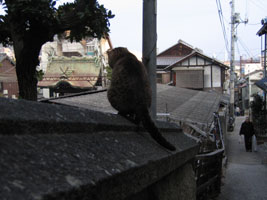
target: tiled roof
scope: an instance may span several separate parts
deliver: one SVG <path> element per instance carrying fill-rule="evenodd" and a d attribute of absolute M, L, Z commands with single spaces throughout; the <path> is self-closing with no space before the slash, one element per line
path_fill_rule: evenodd
<path fill-rule="evenodd" d="M 206 92 L 175 87 L 168 86 L 164 85 L 158 85 L 158 89 L 157 108 L 157 113 L 170 113 L 170 119 L 177 122 L 181 122 L 194 123 L 205 126 L 211 123 L 213 119 L 213 113 L 218 111 L 220 103 L 222 96 L 220 93 L 214 92 Z"/>
<path fill-rule="evenodd" d="M 166 70 L 170 69 L 175 65 L 182 62 L 187 59 L 189 59 L 193 56 L 197 55 L 223 68 L 228 69 L 229 67 L 220 61 L 214 58 L 212 58 L 204 54 L 202 50 L 198 48 L 192 48 L 194 47 L 181 40 L 179 40 L 177 44 L 176 44 L 164 51 L 157 55 L 157 68 L 161 70 L 162 69 Z M 189 49 L 191 49 L 191 51 L 186 51 L 181 48 L 178 48 L 178 46 L 181 45 L 188 48 Z M 167 51 L 176 47 L 177 46 L 176 50 L 175 48 L 174 50 L 176 55 L 181 55 L 179 56 L 175 56 L 174 57 L 173 52 L 169 52 Z M 165 68 L 162 66 L 166 66 Z"/>
<path fill-rule="evenodd" d="M 176 62 L 171 64 L 164 68 L 164 70 L 166 70 L 170 69 L 179 63 L 180 63 L 188 59 L 189 59 L 194 56 L 197 55 L 204 58 L 204 59 L 209 60 L 213 63 L 218 65 L 223 68 L 228 69 L 229 67 L 221 62 L 222 61 L 216 60 L 218 59 L 211 58 L 204 54 L 198 51 L 191 51 L 193 52 L 183 57 L 179 57 L 179 60 Z"/>
<path fill-rule="evenodd" d="M 0 56 L 0 62 L 1 62 L 5 59 L 7 58 L 14 66 L 15 64 L 15 62 L 8 56 L 4 53 L 1 53 Z"/>
<path fill-rule="evenodd" d="M 212 122 L 213 118 L 213 112 L 217 112 L 219 107 L 220 102 L 222 97 L 222 94 L 215 92 L 206 92 L 186 89 L 158 84 L 157 87 L 157 113 L 170 113 L 170 119 L 177 122 L 184 122 L 193 123 L 206 126 Z M 98 93 L 80 96 L 58 99 L 51 100 L 51 102 L 63 104 L 80 107 L 86 108 L 99 111 L 106 112 L 116 113 L 115 109 L 113 109 L 108 101 L 106 92 L 102 92 Z"/>

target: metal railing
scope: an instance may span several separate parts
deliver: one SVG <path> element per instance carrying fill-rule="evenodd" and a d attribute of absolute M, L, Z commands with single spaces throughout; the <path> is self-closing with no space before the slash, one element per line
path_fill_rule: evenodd
<path fill-rule="evenodd" d="M 197 189 L 197 200 L 204 200 L 218 196 L 221 190 L 222 165 L 222 161 L 224 157 L 225 148 L 224 139 L 221 127 L 221 125 L 218 113 L 214 113 L 214 130 L 213 132 L 216 139 L 216 145 L 218 149 L 216 149 L 212 152 L 199 154 L 196 156 L 194 166 L 196 179 Z"/>
<path fill-rule="evenodd" d="M 196 156 L 195 163 L 196 182 L 197 186 L 197 200 L 204 200 L 218 196 L 221 190 L 222 165 L 222 161 L 224 153 L 224 149 L 220 149 L 210 153 L 202 154 Z"/>

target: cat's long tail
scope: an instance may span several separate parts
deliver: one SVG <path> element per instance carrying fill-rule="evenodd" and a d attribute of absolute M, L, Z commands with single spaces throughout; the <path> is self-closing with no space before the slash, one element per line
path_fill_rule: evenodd
<path fill-rule="evenodd" d="M 148 109 L 143 109 L 143 112 L 141 114 L 141 120 L 144 127 L 149 133 L 154 140 L 162 146 L 169 150 L 174 151 L 177 149 L 169 142 L 163 137 L 159 130 L 156 126 L 154 122 L 152 120 L 149 113 Z"/>

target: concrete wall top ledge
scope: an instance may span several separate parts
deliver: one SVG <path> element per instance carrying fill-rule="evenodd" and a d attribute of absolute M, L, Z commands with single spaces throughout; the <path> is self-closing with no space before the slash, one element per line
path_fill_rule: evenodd
<path fill-rule="evenodd" d="M 18 100 L 0 98 L 0 193 L 1 199 L 37 199 L 119 199 L 123 199 L 141 191 L 150 185 L 158 181 L 194 158 L 198 150 L 197 144 L 192 140 L 184 135 L 181 130 L 172 124 L 158 123 L 162 128 L 163 135 L 176 146 L 177 151 L 169 152 L 160 146 L 144 131 L 136 131 L 136 127 L 124 119 L 116 115 L 107 114 L 83 109 Z"/>

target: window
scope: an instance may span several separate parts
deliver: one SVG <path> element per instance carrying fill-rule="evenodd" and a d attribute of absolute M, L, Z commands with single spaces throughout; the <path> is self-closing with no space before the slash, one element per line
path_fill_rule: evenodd
<path fill-rule="evenodd" d="M 95 52 L 95 46 L 93 45 L 87 45 L 87 55 L 91 55 L 94 56 Z"/>

